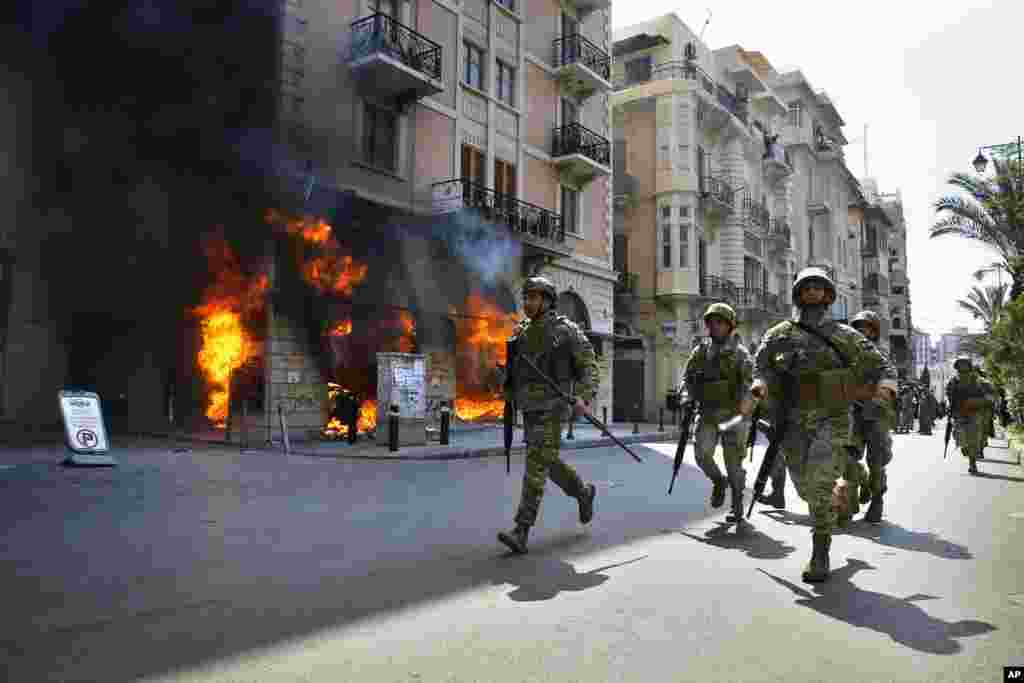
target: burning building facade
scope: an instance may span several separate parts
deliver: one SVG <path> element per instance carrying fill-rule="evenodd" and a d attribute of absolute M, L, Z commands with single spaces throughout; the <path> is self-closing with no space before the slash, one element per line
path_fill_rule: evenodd
<path fill-rule="evenodd" d="M 611 407 L 611 335 L 614 274 L 611 267 L 611 165 L 609 137 L 610 11 L 609 2 L 536 0 L 497 4 L 474 0 L 455 7 L 442 0 L 379 3 L 292 1 L 236 4 L 221 18 L 190 19 L 189 31 L 205 33 L 209 61 L 223 67 L 225 80 L 246 70 L 245 83 L 229 88 L 218 81 L 198 86 L 211 99 L 236 97 L 223 111 L 192 105 L 195 129 L 218 142 L 217 169 L 198 173 L 198 162 L 146 173 L 136 187 L 152 188 L 166 211 L 131 207 L 173 251 L 152 250 L 138 268 L 179 284 L 146 313 L 121 264 L 110 265 L 116 285 L 94 289 L 93 302 L 78 301 L 60 316 L 84 320 L 79 331 L 49 346 L 55 384 L 91 385 L 107 398 L 147 406 L 143 423 L 173 421 L 178 427 L 221 429 L 278 439 L 282 412 L 295 436 L 344 436 L 348 428 L 337 415 L 338 398 L 357 406 L 356 430 L 370 433 L 382 414 L 376 394 L 376 353 L 418 353 L 426 358 L 428 411 L 448 401 L 463 420 L 498 419 L 506 339 L 518 317 L 520 284 L 527 275 L 543 271 L 560 289 L 559 308 L 589 331 L 605 371 L 598 406 Z M 134 332 L 101 331 L 115 341 L 74 361 L 71 347 L 82 347 L 94 322 L 86 313 L 116 307 L 115 321 L 135 320 Z M 154 63 L 183 55 L 191 34 L 163 32 Z M 143 349 L 146 368 L 128 390 L 111 380 L 140 353 L 122 354 L 125 348 Z M 103 21 L 96 15 L 78 27 L 83 36 Z M 163 20 L 189 13 L 169 2 Z M 197 80 L 210 71 L 194 56 Z M 85 219 L 89 211 L 78 205 L 67 210 Z M 123 250 L 139 252 L 137 235 Z M 152 281 L 136 271 L 138 285 Z M 71 372 L 76 363 L 92 373 Z"/>

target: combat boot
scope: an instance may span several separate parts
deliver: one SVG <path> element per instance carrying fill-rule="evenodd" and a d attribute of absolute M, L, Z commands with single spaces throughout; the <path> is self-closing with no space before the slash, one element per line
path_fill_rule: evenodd
<path fill-rule="evenodd" d="M 773 488 L 771 495 L 766 495 L 762 494 L 757 497 L 757 502 L 779 509 L 785 509 L 785 501 L 784 490 L 781 488 Z"/>
<path fill-rule="evenodd" d="M 976 458 L 971 455 L 969 463 L 969 470 L 968 470 L 970 474 L 975 475 L 979 473 L 977 467 L 976 462 Z"/>
<path fill-rule="evenodd" d="M 596 486 L 593 484 L 588 484 L 584 489 L 582 495 L 578 497 L 579 511 L 579 521 L 583 524 L 588 524 L 593 517 L 594 505 L 594 500 L 596 496 Z"/>
<path fill-rule="evenodd" d="M 731 488 L 731 512 L 726 516 L 726 521 L 734 522 L 738 524 L 744 523 L 743 493 L 743 489 L 734 485 Z"/>
<path fill-rule="evenodd" d="M 819 534 L 815 533 L 813 536 L 813 547 L 811 560 L 805 567 L 802 574 L 802 578 L 804 582 L 813 583 L 820 583 L 826 581 L 829 577 L 829 551 L 831 543 L 831 536 L 827 534 Z"/>
<path fill-rule="evenodd" d="M 519 554 L 524 554 L 528 553 L 527 544 L 530 526 L 519 524 L 509 532 L 498 532 L 498 540 L 504 544 L 513 552 Z"/>
<path fill-rule="evenodd" d="M 723 477 L 720 477 L 713 481 L 713 488 L 711 496 L 710 503 L 713 508 L 719 508 L 724 504 L 726 481 Z"/>
<path fill-rule="evenodd" d="M 872 499 L 872 490 L 870 484 L 862 484 L 860 487 L 859 496 L 859 500 L 860 504 L 868 504 Z"/>
<path fill-rule="evenodd" d="M 883 514 L 883 497 L 880 495 L 871 499 L 870 505 L 863 519 L 867 522 L 873 524 L 878 524 L 881 522 Z"/>

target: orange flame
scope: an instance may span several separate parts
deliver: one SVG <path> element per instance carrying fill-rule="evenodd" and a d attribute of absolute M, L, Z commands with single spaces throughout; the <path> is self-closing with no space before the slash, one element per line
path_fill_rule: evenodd
<path fill-rule="evenodd" d="M 399 312 L 399 320 L 403 333 L 398 343 L 400 353 L 413 353 L 415 349 L 416 328 L 414 319 L 411 314 L 403 310 Z"/>
<path fill-rule="evenodd" d="M 267 275 L 262 274 L 250 279 L 243 275 L 235 254 L 221 237 L 211 239 L 204 247 L 210 268 L 216 273 L 217 281 L 204 292 L 204 303 L 192 309 L 192 314 L 200 318 L 201 345 L 197 355 L 197 363 L 209 388 L 205 415 L 217 427 L 224 428 L 228 414 L 232 374 L 251 359 L 259 356 L 262 351 L 261 345 L 250 336 L 243 323 L 243 315 L 262 312 L 268 281 Z"/>
<path fill-rule="evenodd" d="M 305 280 L 322 291 L 339 293 L 350 297 L 354 287 L 363 282 L 368 272 L 368 265 L 356 262 L 351 255 L 341 255 L 339 242 L 333 236 L 333 227 L 323 220 L 310 217 L 299 218 L 289 217 L 275 210 L 268 210 L 265 215 L 265 220 L 269 223 L 282 226 L 288 234 L 300 236 L 306 243 L 321 247 L 322 254 L 305 261 L 301 267 Z"/>
<path fill-rule="evenodd" d="M 352 321 L 349 319 L 339 321 L 329 332 L 329 335 L 337 337 L 346 336 L 350 335 L 352 331 Z"/>
<path fill-rule="evenodd" d="M 332 234 L 332 227 L 323 220 L 310 217 L 298 218 L 290 218 L 275 210 L 271 209 L 265 213 L 265 220 L 269 223 L 283 225 L 288 234 L 299 235 L 307 242 L 314 244 L 324 244 Z"/>
<path fill-rule="evenodd" d="M 375 400 L 369 399 L 363 401 L 360 405 L 356 426 L 357 433 L 367 433 L 375 431 L 377 423 L 376 412 L 377 404 Z M 348 435 L 348 425 L 344 424 L 338 418 L 334 417 L 329 420 L 323 431 L 324 436 L 332 438 L 340 438 Z M 349 391 L 340 385 L 333 382 L 328 382 L 328 397 L 333 400 L 339 392 Z"/>
<path fill-rule="evenodd" d="M 471 421 L 483 419 L 497 419 L 503 417 L 505 401 L 501 399 L 484 399 L 456 398 L 454 404 L 454 411 L 458 418 L 465 421 Z"/>
<path fill-rule="evenodd" d="M 457 318 L 457 361 L 455 415 L 463 420 L 497 419 L 503 415 L 504 401 L 500 396 L 500 387 L 495 386 L 494 378 L 497 367 L 506 365 L 506 342 L 514 330 L 519 317 L 513 313 L 506 313 L 494 302 L 474 292 L 469 297 L 466 303 L 464 317 Z"/>

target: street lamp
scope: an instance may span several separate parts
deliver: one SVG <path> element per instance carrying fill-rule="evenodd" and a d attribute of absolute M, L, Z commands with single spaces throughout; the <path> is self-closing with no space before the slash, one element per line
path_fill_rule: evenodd
<path fill-rule="evenodd" d="M 995 145 L 983 146 L 979 148 L 978 154 L 971 163 L 979 175 L 983 173 L 987 167 L 988 159 L 983 155 L 982 150 L 989 150 L 996 149 L 1005 151 L 1009 151 L 1015 144 L 1018 158 L 1018 174 L 1024 173 L 1024 139 L 1018 135 L 1016 142 Z"/>

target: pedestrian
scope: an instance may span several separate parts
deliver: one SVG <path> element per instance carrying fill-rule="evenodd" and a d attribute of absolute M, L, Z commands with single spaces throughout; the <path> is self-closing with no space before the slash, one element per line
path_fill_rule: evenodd
<path fill-rule="evenodd" d="M 958 433 L 958 444 L 964 456 L 969 459 L 969 473 L 978 474 L 976 461 L 983 447 L 987 425 L 982 422 L 986 416 L 985 409 L 996 397 L 995 387 L 979 376 L 969 357 L 963 355 L 956 358 L 954 365 L 955 374 L 947 383 L 946 392 L 950 407 L 950 419 L 955 419 Z"/>
<path fill-rule="evenodd" d="M 931 435 L 935 419 L 936 409 L 936 401 L 930 390 L 926 390 L 922 392 L 919 410 L 919 433 L 923 435 Z"/>
<path fill-rule="evenodd" d="M 526 317 L 517 327 L 509 341 L 509 371 L 505 388 L 506 400 L 514 400 L 522 412 L 527 443 L 527 450 L 521 497 L 512 531 L 498 533 L 498 539 L 516 553 L 526 553 L 530 528 L 535 524 L 548 476 L 567 495 L 578 501 L 580 523 L 588 524 L 593 516 L 596 486 L 584 483 L 574 468 L 562 461 L 559 455 L 562 420 L 566 418 L 567 404 L 537 372 L 542 372 L 557 383 L 567 394 L 572 387 L 578 400 L 572 409 L 577 417 L 589 413 L 599 385 L 599 371 L 593 347 L 580 328 L 568 318 L 556 313 L 557 292 L 550 280 L 541 276 L 528 277 L 522 287 L 523 306 Z M 537 368 L 532 368 L 525 358 Z"/>
<path fill-rule="evenodd" d="M 700 407 L 700 418 L 695 429 L 694 448 L 696 462 L 712 483 L 711 506 L 719 509 L 724 503 L 727 482 L 731 492 L 731 513 L 726 520 L 736 522 L 738 526 L 744 523 L 743 496 L 746 472 L 742 466 L 749 426 L 746 421 L 727 431 L 719 433 L 718 425 L 740 413 L 749 416 L 753 403 L 750 392 L 753 376 L 753 360 L 736 331 L 737 317 L 733 307 L 721 302 L 711 304 L 706 310 L 703 317 L 707 333 L 706 340 L 691 351 L 684 368 L 684 382 L 689 395 L 696 397 Z M 727 478 L 723 476 L 714 459 L 715 450 L 720 440 L 722 445 Z"/>
<path fill-rule="evenodd" d="M 886 468 L 892 458 L 892 438 L 890 432 L 894 425 L 896 416 L 894 404 L 889 398 L 874 397 L 854 402 L 852 409 L 854 453 L 844 476 L 851 484 L 851 497 L 856 495 L 857 485 L 861 485 L 857 502 L 870 503 L 863 520 L 873 524 L 880 524 L 883 513 L 883 497 L 887 490 Z M 865 310 L 856 314 L 850 324 L 870 341 L 885 361 L 882 377 L 890 382 L 889 386 L 898 385 L 897 370 L 887 355 L 878 348 L 881 332 L 881 320 L 875 311 Z M 851 501 L 847 515 L 847 521 L 859 511 L 859 506 Z M 865 478 L 860 462 L 866 448 L 868 473 Z"/>
<path fill-rule="evenodd" d="M 793 302 L 799 310 L 799 318 L 778 323 L 768 331 L 755 360 L 755 378 L 752 393 L 758 400 L 773 392 L 784 415 L 776 428 L 785 430 L 781 446 L 789 473 L 801 498 L 807 502 L 812 522 L 813 551 L 801 577 L 807 582 L 822 582 L 829 578 L 829 554 L 837 513 L 832 503 L 833 492 L 845 466 L 851 429 L 850 410 L 853 401 L 870 399 L 883 391 L 895 391 L 897 384 L 884 376 L 887 360 L 866 338 L 851 327 L 832 321 L 827 314 L 836 297 L 835 283 L 824 269 L 810 266 L 800 272 L 792 287 Z"/>

